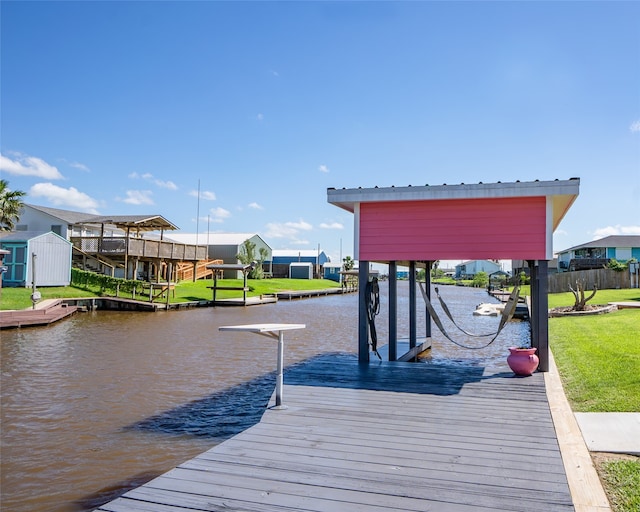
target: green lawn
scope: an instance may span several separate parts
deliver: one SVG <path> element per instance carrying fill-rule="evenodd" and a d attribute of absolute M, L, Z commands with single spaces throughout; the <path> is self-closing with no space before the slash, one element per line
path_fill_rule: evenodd
<path fill-rule="evenodd" d="M 612 508 L 616 512 L 636 512 L 640 510 L 640 459 L 623 458 L 619 460 L 610 460 L 602 462 L 598 464 L 599 475 L 604 483 Z"/>
<path fill-rule="evenodd" d="M 30 288 L 2 288 L 0 294 L 0 310 L 25 309 L 32 307 L 31 295 L 32 291 Z M 48 287 L 38 288 L 38 291 L 41 293 L 42 299 L 65 298 L 93 297 L 100 295 L 92 291 L 77 288 L 71 287 Z"/>
<path fill-rule="evenodd" d="M 340 288 L 340 284 L 330 280 L 320 279 L 307 280 L 303 279 L 264 279 L 262 280 L 249 280 L 247 284 L 250 289 L 247 296 L 256 296 L 274 294 L 280 291 L 291 290 L 316 290 L 330 288 Z M 176 285 L 175 297 L 170 296 L 170 302 L 182 302 L 212 300 L 212 279 L 194 282 L 181 282 Z M 32 304 L 30 298 L 32 289 L 26 288 L 3 288 L 0 298 L 0 310 L 19 309 L 31 308 Z M 69 287 L 44 287 L 39 289 L 43 299 L 56 298 L 71 298 L 114 295 L 110 293 L 102 293 L 96 288 L 82 288 L 71 286 Z M 242 291 L 226 290 L 219 290 L 216 298 L 230 298 L 242 296 Z M 235 280 L 222 279 L 217 281 L 219 286 L 230 287 L 242 287 L 243 281 L 239 279 Z M 137 300 L 148 301 L 148 295 L 136 295 Z M 120 297 L 131 298 L 131 294 L 124 294 Z"/>
<path fill-rule="evenodd" d="M 591 412 L 640 412 L 640 309 L 623 309 L 614 312 L 597 315 L 557 317 L 549 319 L 549 333 L 550 343 L 567 396 L 574 411 Z M 640 510 L 640 458 L 630 459 L 612 456 L 609 461 L 594 460 L 614 512 L 635 512 Z M 610 302 L 640 301 L 640 290 L 636 289 L 620 290 L 599 290 L 590 304 L 604 304 Z M 572 293 L 549 294 L 549 307 L 571 306 L 574 302 Z"/>
<path fill-rule="evenodd" d="M 565 388 L 565 392 L 575 412 L 640 412 L 640 309 L 624 309 L 610 313 L 598 315 L 557 317 L 549 319 L 549 332 L 550 344 Z"/>

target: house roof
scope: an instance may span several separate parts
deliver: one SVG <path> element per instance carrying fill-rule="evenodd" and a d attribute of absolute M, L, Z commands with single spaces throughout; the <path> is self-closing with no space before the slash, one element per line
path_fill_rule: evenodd
<path fill-rule="evenodd" d="M 86 222 L 102 224 L 111 224 L 121 229 L 134 229 L 138 231 L 174 230 L 180 229 L 161 215 L 115 215 L 113 216 L 97 216 Z"/>
<path fill-rule="evenodd" d="M 172 233 L 169 238 L 177 242 L 196 245 L 196 238 L 197 240 L 197 245 L 226 245 L 233 245 L 237 246 L 242 245 L 245 241 L 259 235 L 252 233 L 205 233 L 194 234 L 196 233 Z"/>
<path fill-rule="evenodd" d="M 596 248 L 619 247 L 640 247 L 640 235 L 612 235 L 569 248 L 558 252 L 562 253 L 578 249 L 587 248 Z"/>
<path fill-rule="evenodd" d="M 116 215 L 106 216 L 47 207 L 29 204 L 25 205 L 62 220 L 68 224 L 108 224 L 113 225 L 121 229 L 133 228 L 139 231 L 175 230 L 180 229 L 162 216 L 157 214 L 151 215 Z"/>
<path fill-rule="evenodd" d="M 467 199 L 486 199 L 516 197 L 538 197 L 543 196 L 552 198 L 552 212 L 553 230 L 557 227 L 579 194 L 580 178 L 565 180 L 523 182 L 463 184 L 453 185 L 417 186 L 373 188 L 339 189 L 331 188 L 327 189 L 328 202 L 333 204 L 350 212 L 354 212 L 357 204 L 369 202 L 423 201 L 430 200 Z"/>
<path fill-rule="evenodd" d="M 277 250 L 273 249 L 272 253 L 274 257 L 309 257 L 316 258 L 319 254 L 317 250 L 291 250 L 287 249 L 283 250 Z M 324 251 L 320 251 L 321 255 Z"/>
<path fill-rule="evenodd" d="M 53 235 L 61 240 L 65 241 L 66 243 L 71 244 L 70 242 L 56 234 L 50 231 L 12 231 L 8 232 L 0 232 L 0 242 L 23 242 L 31 240 L 49 234 Z"/>
<path fill-rule="evenodd" d="M 90 221 L 91 218 L 97 217 L 97 215 L 88 213 L 72 211 L 36 205 L 30 204 L 25 204 L 25 205 L 64 221 L 68 224 L 78 224 Z"/>

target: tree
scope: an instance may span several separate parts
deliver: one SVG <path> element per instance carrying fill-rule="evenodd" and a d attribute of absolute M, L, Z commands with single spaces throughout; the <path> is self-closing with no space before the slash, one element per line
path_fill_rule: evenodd
<path fill-rule="evenodd" d="M 573 293 L 575 301 L 574 306 L 571 308 L 575 311 L 584 311 L 586 308 L 586 303 L 590 300 L 595 296 L 598 287 L 594 285 L 592 293 L 587 297 L 585 297 L 585 281 L 576 280 L 576 286 L 575 290 L 570 284 L 569 287 L 571 292 Z"/>
<path fill-rule="evenodd" d="M 355 262 L 350 256 L 346 256 L 343 260 L 343 268 L 345 271 L 352 270 L 355 264 Z"/>
<path fill-rule="evenodd" d="M 488 285 L 489 279 L 488 275 L 485 271 L 481 271 L 475 274 L 472 282 L 472 286 L 474 287 L 478 287 L 480 288 L 485 287 Z"/>
<path fill-rule="evenodd" d="M 14 230 L 16 222 L 18 221 L 21 211 L 24 205 L 22 199 L 27 193 L 18 190 L 14 191 L 9 190 L 9 185 L 7 181 L 1 178 L 0 183 L 0 231 L 10 231 Z"/>
<path fill-rule="evenodd" d="M 266 259 L 268 255 L 268 251 L 264 247 L 260 248 L 258 252 L 259 256 L 256 255 L 256 244 L 247 239 L 243 243 L 240 249 L 240 253 L 236 257 L 242 264 L 247 265 L 255 264 L 254 268 L 249 272 L 248 277 L 251 279 L 262 279 L 264 276 L 263 268 L 262 264 Z"/>

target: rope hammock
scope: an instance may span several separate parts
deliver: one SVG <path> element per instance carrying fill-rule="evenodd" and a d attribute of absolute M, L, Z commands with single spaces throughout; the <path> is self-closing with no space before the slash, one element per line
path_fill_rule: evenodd
<path fill-rule="evenodd" d="M 454 340 L 448 333 L 433 306 L 427 294 L 422 282 L 419 282 L 419 286 L 428 311 L 430 315 L 443 335 L 450 341 L 456 345 L 471 350 L 482 349 L 487 347 L 492 344 L 515 313 L 519 295 L 519 284 L 516 285 L 509 297 L 502 312 L 500 323 L 496 332 L 483 334 L 474 334 L 467 331 L 462 328 L 456 323 L 451 314 L 449 309 L 439 294 L 437 286 L 435 291 L 443 310 L 455 327 L 465 334 L 472 337 L 483 337 L 494 336 L 489 342 L 481 346 L 468 346 Z"/>

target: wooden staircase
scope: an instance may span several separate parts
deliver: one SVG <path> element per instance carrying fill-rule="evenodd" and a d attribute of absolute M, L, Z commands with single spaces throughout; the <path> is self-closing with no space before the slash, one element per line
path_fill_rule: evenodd
<path fill-rule="evenodd" d="M 222 264 L 223 260 L 215 259 L 217 260 L 207 260 L 197 261 L 195 277 L 194 279 L 194 265 L 190 262 L 178 262 L 176 268 L 176 277 L 178 281 L 193 281 L 205 278 L 213 278 L 213 270 L 205 268 L 211 264 Z"/>

